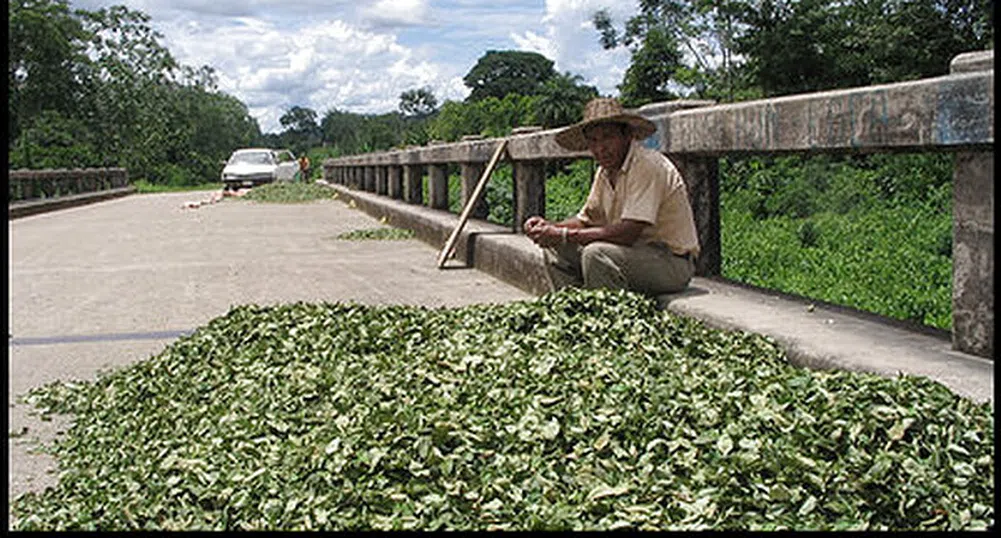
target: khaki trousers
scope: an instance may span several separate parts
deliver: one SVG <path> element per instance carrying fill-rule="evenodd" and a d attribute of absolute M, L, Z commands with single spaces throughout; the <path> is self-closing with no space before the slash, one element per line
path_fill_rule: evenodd
<path fill-rule="evenodd" d="M 573 243 L 542 249 L 552 291 L 571 286 L 591 289 L 600 288 L 631 290 L 650 295 L 679 292 L 687 287 L 695 271 L 694 260 L 674 254 L 665 244 L 638 244 L 627 246 L 606 242 L 594 242 L 582 247 Z"/>

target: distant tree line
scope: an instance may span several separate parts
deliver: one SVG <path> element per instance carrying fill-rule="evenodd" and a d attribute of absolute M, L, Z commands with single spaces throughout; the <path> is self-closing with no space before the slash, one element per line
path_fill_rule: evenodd
<path fill-rule="evenodd" d="M 581 76 L 557 72 L 552 61 L 537 53 L 518 51 L 487 51 L 464 77 L 464 82 L 471 92 L 464 101 L 447 101 L 439 106 L 437 98 L 430 87 L 415 88 L 400 93 L 398 111 L 380 114 L 360 114 L 334 109 L 328 111 L 317 121 L 317 113 L 309 108 L 292 107 L 280 120 L 285 129 L 281 134 L 264 136 L 274 143 L 288 146 L 301 152 L 317 145 L 324 146 L 327 157 L 384 150 L 412 145 L 424 145 L 433 140 L 455 141 L 466 135 L 496 137 L 508 134 L 514 127 L 534 125 L 550 128 L 570 124 L 580 119 L 584 103 L 599 94 L 595 87 L 584 84 Z"/>

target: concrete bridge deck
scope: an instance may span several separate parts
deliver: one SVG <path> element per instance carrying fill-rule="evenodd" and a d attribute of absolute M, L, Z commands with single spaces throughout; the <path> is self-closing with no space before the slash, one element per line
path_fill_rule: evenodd
<path fill-rule="evenodd" d="M 443 243 L 457 221 L 454 215 L 336 186 L 340 199 L 295 206 L 229 200 L 195 209 L 184 208 L 185 201 L 206 199 L 208 192 L 138 195 L 9 221 L 9 493 L 11 497 L 55 483 L 54 463 L 46 456 L 29 453 L 36 441 L 48 441 L 68 424 L 65 419 L 41 422 L 15 399 L 31 388 L 59 379 L 93 379 L 103 370 L 119 367 L 153 356 L 180 335 L 226 313 L 232 305 L 293 302 L 352 301 L 368 304 L 402 304 L 452 306 L 481 302 L 501 303 L 533 297 L 538 281 L 532 276 L 539 251 L 526 238 L 485 223 L 470 222 L 459 243 L 460 261 L 450 261 L 447 270 L 436 269 L 437 248 L 419 240 L 347 242 L 335 239 L 341 232 L 378 226 L 380 217 Z M 700 318 L 713 326 L 769 333 L 785 345 L 793 361 L 810 366 L 855 369 L 894 375 L 897 371 L 931 377 L 963 396 L 993 403 L 993 361 L 953 351 L 946 336 L 904 330 L 894 324 L 841 309 L 818 306 L 810 310 L 804 301 L 708 279 L 696 279 L 690 292 L 664 299 L 666 309 Z"/>

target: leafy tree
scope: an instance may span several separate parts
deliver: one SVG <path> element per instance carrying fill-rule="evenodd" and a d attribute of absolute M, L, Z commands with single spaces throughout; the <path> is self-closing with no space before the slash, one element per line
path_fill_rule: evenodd
<path fill-rule="evenodd" d="M 744 13 L 744 17 L 750 27 L 746 36 L 736 40 L 742 53 L 747 55 L 750 68 L 765 96 L 805 92 L 838 87 L 843 74 L 838 72 L 835 56 L 829 51 L 837 37 L 838 27 L 844 23 L 835 5 L 829 0 L 812 0 L 780 1 L 764 0 L 756 10 L 749 6 Z M 857 85 L 857 80 L 849 80 L 846 85 Z"/>
<path fill-rule="evenodd" d="M 622 31 L 617 30 L 607 11 L 598 11 L 592 20 L 606 49 L 624 45 L 632 52 L 632 62 L 620 87 L 624 100 L 639 102 L 670 97 L 668 88 L 700 97 L 731 101 L 740 99 L 873 84 L 946 74 L 951 58 L 962 52 L 993 47 L 993 4 L 986 0 L 765 0 L 643 0 L 636 15 L 627 20 Z"/>
<path fill-rule="evenodd" d="M 293 106 L 282 115 L 279 120 L 282 126 L 286 128 L 281 135 L 281 146 L 290 148 L 297 155 L 306 153 L 308 149 L 317 143 L 322 139 L 319 127 L 316 122 L 317 113 L 308 107 Z"/>
<path fill-rule="evenodd" d="M 384 150 L 400 145 L 404 140 L 408 120 L 396 112 L 379 115 L 363 115 L 334 109 L 327 112 L 321 122 L 323 144 L 330 149 L 328 153 L 345 155 Z"/>
<path fill-rule="evenodd" d="M 471 103 L 465 103 L 454 101 L 446 101 L 440 108 L 436 116 L 430 123 L 428 130 L 429 138 L 448 141 L 455 141 L 466 135 L 480 134 L 483 129 L 483 122 L 478 109 Z"/>
<path fill-rule="evenodd" d="M 629 107 L 636 107 L 648 103 L 673 99 L 677 96 L 668 88 L 676 72 L 682 67 L 680 53 L 671 35 L 660 28 L 653 28 L 647 33 L 646 38 L 633 52 L 631 64 L 627 69 L 622 83 L 619 87 L 623 104 Z"/>
<path fill-rule="evenodd" d="M 502 99 L 508 94 L 533 95 L 538 94 L 544 83 L 556 74 L 552 61 L 537 53 L 521 51 L 495 51 L 491 50 L 481 57 L 463 79 L 465 85 L 472 90 L 466 101 L 476 102 L 491 97 Z"/>
<path fill-rule="evenodd" d="M 96 132 L 100 132 L 101 153 L 116 159 L 118 164 L 127 168 L 133 177 L 144 177 L 151 173 L 154 166 L 168 158 L 164 147 L 172 140 L 169 131 L 170 114 L 165 109 L 171 101 L 167 88 L 169 84 L 175 82 L 179 67 L 170 53 L 158 40 L 163 36 L 151 28 L 149 16 L 139 11 L 133 11 L 123 6 L 115 6 L 94 12 L 78 11 L 85 27 L 92 36 L 88 53 L 92 59 L 84 107 L 88 114 L 87 121 Z"/>
<path fill-rule="evenodd" d="M 317 113 L 311 109 L 305 107 L 293 106 L 282 115 L 279 120 L 282 126 L 297 133 L 307 134 L 311 133 L 317 129 L 316 119 Z"/>
<path fill-rule="evenodd" d="M 501 137 L 510 134 L 513 128 L 536 124 L 534 112 L 537 97 L 520 95 L 516 93 L 506 95 L 502 100 L 492 96 L 474 104 L 480 110 L 479 115 L 485 120 L 482 134 L 488 137 Z"/>
<path fill-rule="evenodd" d="M 343 154 L 352 154 L 358 152 L 358 138 L 363 118 L 359 115 L 345 111 L 341 111 L 335 108 L 325 113 L 320 125 L 322 144 L 336 148 Z"/>
<path fill-rule="evenodd" d="M 36 115 L 29 117 L 28 122 L 22 126 L 20 135 L 11 148 L 8 156 L 10 169 L 29 168 L 64 168 L 71 162 L 77 167 L 98 167 L 104 164 L 96 148 L 93 134 L 81 120 L 66 116 L 54 110 L 44 110 Z"/>
<path fill-rule="evenodd" d="M 397 112 L 380 115 L 365 116 L 362 130 L 361 149 L 366 152 L 388 150 L 400 144 L 403 130 L 403 119 Z"/>
<path fill-rule="evenodd" d="M 993 47 L 992 5 L 982 0 L 879 0 L 840 2 L 829 0 L 770 0 L 747 4 L 739 15 L 746 25 L 746 31 L 735 40 L 737 51 L 746 57 L 749 74 L 765 95 L 778 95 L 915 79 L 946 74 L 951 59 L 959 53 Z"/>
<path fill-rule="evenodd" d="M 84 45 L 89 36 L 79 19 L 71 12 L 65 0 L 16 0 L 8 4 L 8 145 L 12 145 L 19 136 L 22 122 L 30 122 L 44 110 L 53 110 L 66 117 L 72 116 L 83 91 L 82 79 L 86 59 Z"/>
<path fill-rule="evenodd" d="M 424 88 L 412 89 L 401 93 L 400 98 L 399 110 L 403 114 L 408 117 L 419 119 L 423 119 L 431 115 L 436 111 L 438 103 L 430 87 L 422 87 Z"/>
<path fill-rule="evenodd" d="M 535 118 L 544 128 L 551 128 L 568 125 L 579 121 L 582 117 L 584 105 L 599 94 L 595 87 L 582 84 L 583 79 L 580 75 L 564 74 L 553 75 L 542 87 L 535 102 Z"/>
<path fill-rule="evenodd" d="M 840 8 L 840 16 L 850 27 L 859 29 L 838 36 L 842 49 L 833 51 L 840 71 L 850 74 L 854 79 L 851 83 L 862 85 L 908 80 L 947 74 L 951 59 L 963 52 L 993 48 L 993 19 L 992 3 L 984 0 L 928 0 L 918 1 L 881 0 L 866 2 L 854 2 Z"/>
<path fill-rule="evenodd" d="M 631 63 L 619 87 L 624 103 L 633 106 L 676 97 L 670 86 L 688 90 L 703 98 L 710 91 L 707 82 L 721 76 L 711 62 L 712 57 L 721 54 L 724 60 L 723 68 L 727 73 L 733 68 L 728 62 L 731 55 L 729 45 L 732 40 L 729 34 L 737 30 L 732 21 L 735 1 L 722 2 L 706 0 L 687 2 L 678 0 L 646 0 L 640 3 L 640 12 L 626 22 L 620 34 L 607 10 L 600 10 L 594 14 L 592 22 L 600 34 L 600 43 L 607 49 L 623 46 L 631 52 Z M 724 75 L 725 80 L 731 81 L 732 77 Z"/>

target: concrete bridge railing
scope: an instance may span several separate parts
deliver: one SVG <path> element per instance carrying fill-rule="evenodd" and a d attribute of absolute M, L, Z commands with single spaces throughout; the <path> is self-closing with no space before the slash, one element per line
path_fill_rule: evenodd
<path fill-rule="evenodd" d="M 8 175 L 9 194 L 8 198 L 10 218 L 14 218 L 97 201 L 133 193 L 135 188 L 129 185 L 127 171 L 123 168 L 96 168 L 90 169 L 9 170 Z"/>
<path fill-rule="evenodd" d="M 953 348 L 993 359 L 993 50 L 963 54 L 953 59 L 949 75 L 913 81 L 815 93 L 721 105 L 706 101 L 674 101 L 647 105 L 637 111 L 657 124 L 657 132 L 643 143 L 661 151 L 676 164 L 687 182 L 702 248 L 696 272 L 701 276 L 721 275 L 721 260 L 718 159 L 728 155 L 948 151 L 955 152 L 953 228 Z M 325 160 L 323 167 L 325 181 L 423 205 L 423 176 L 427 169 L 429 200 L 425 203 L 432 208 L 448 211 L 448 166 L 458 165 L 461 171 L 463 207 L 499 141 L 481 139 Z M 520 234 L 522 222 L 533 214 L 545 215 L 545 160 L 590 157 L 587 153 L 565 151 L 554 142 L 555 130 L 515 133 L 508 139 L 507 156 L 514 169 L 514 231 Z M 472 213 L 473 218 L 485 218 L 488 209 L 482 201 Z"/>

